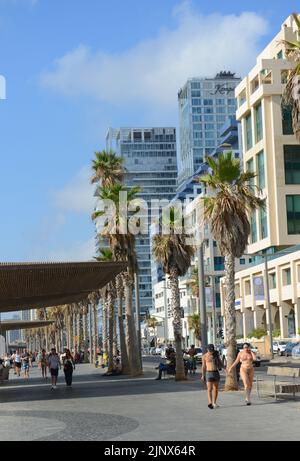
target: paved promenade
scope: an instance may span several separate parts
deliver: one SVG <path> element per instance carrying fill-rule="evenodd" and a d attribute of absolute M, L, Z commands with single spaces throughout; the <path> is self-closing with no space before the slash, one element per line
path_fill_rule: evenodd
<path fill-rule="evenodd" d="M 11 372 L 11 379 L 8 386 L 0 386 L 0 440 L 75 440 L 156 441 L 247 440 L 300 440 L 300 401 L 280 401 L 276 403 L 270 397 L 260 400 L 254 399 L 252 408 L 244 406 L 242 393 L 221 393 L 219 401 L 221 408 L 213 411 L 207 409 L 206 392 L 201 383 L 198 375 L 183 383 L 176 383 L 171 379 L 155 381 L 154 363 L 146 363 L 144 376 L 138 379 L 102 377 L 102 370 L 97 370 L 88 365 L 79 365 L 75 371 L 73 389 L 65 388 L 63 377 L 61 372 L 58 389 L 54 391 L 40 377 L 40 370 L 34 369 L 29 380 L 16 379 Z"/>

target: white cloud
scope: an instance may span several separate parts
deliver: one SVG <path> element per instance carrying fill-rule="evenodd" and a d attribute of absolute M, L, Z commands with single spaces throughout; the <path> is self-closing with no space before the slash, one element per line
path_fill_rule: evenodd
<path fill-rule="evenodd" d="M 95 199 L 94 194 L 95 190 L 95 186 L 90 184 L 91 169 L 85 165 L 72 180 L 61 189 L 54 193 L 54 204 L 56 208 L 65 212 L 88 213 L 92 213 L 95 203 Z"/>
<path fill-rule="evenodd" d="M 56 60 L 52 71 L 44 72 L 41 76 L 41 84 L 46 88 L 50 88 L 70 97 L 90 96 L 99 100 L 117 104 L 141 102 L 152 108 L 170 107 L 175 108 L 177 91 L 189 77 L 200 76 L 211 76 L 221 70 L 231 70 L 243 76 L 255 62 L 259 49 L 259 40 L 267 32 L 268 26 L 265 20 L 256 13 L 246 12 L 239 15 L 223 15 L 219 14 L 203 15 L 193 11 L 188 2 L 183 2 L 174 12 L 177 23 L 175 28 L 162 30 L 156 38 L 141 42 L 132 48 L 117 54 L 108 54 L 101 50 L 94 53 L 86 46 L 82 44 L 62 57 Z"/>

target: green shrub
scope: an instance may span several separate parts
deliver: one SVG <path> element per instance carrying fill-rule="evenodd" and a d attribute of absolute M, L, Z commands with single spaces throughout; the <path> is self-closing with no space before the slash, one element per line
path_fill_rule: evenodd
<path fill-rule="evenodd" d="M 238 335 L 237 337 L 236 335 L 236 340 L 240 340 L 245 338 L 244 337 L 243 335 Z"/>
<path fill-rule="evenodd" d="M 281 335 L 281 330 L 279 329 L 274 329 L 273 332 L 273 337 L 277 338 L 275 337 L 280 337 Z"/>
<path fill-rule="evenodd" d="M 253 338 L 260 339 L 265 336 L 267 336 L 267 331 L 265 329 L 261 328 L 256 328 L 258 329 L 254 329 L 249 335 L 250 338 Z"/>

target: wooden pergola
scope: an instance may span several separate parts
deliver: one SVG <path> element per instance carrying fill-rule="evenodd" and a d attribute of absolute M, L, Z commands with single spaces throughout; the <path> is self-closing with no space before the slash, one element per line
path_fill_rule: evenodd
<path fill-rule="evenodd" d="M 2 334 L 8 331 L 20 330 L 31 329 L 37 329 L 46 327 L 54 323 L 54 321 L 48 321 L 40 320 L 42 321 L 36 320 L 32 321 L 14 320 L 5 320 L 0 322 L 0 335 L 2 332 Z"/>
<path fill-rule="evenodd" d="M 48 263 L 0 263 L 0 312 L 7 312 L 59 306 L 88 300 L 88 295 L 102 288 L 118 274 L 127 268 L 127 262 L 98 262 L 70 262 Z"/>

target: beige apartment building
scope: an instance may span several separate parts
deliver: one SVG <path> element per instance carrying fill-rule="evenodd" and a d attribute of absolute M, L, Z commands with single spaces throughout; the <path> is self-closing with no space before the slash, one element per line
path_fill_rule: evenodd
<path fill-rule="evenodd" d="M 266 208 L 251 214 L 251 233 L 248 251 L 251 255 L 260 252 L 274 254 L 280 250 L 300 244 L 300 145 L 293 133 L 290 107 L 283 105 L 282 98 L 289 70 L 293 65 L 285 56 L 285 47 L 282 40 L 297 40 L 296 25 L 291 15 L 283 24 L 279 33 L 258 57 L 256 65 L 236 88 L 236 96 L 238 105 L 237 118 L 241 122 L 244 154 L 244 169 L 258 174 L 252 184 L 261 190 L 260 194 L 266 199 Z M 293 253 L 283 256 L 268 256 L 268 274 L 270 286 L 270 300 L 272 308 L 272 320 L 274 328 L 279 329 L 282 338 L 294 337 L 298 335 L 300 326 L 300 246 Z M 236 273 L 236 292 L 237 334 L 247 337 L 254 328 L 267 328 L 269 323 L 264 286 L 265 269 L 261 258 L 255 257 L 258 264 Z M 221 280 L 222 309 L 224 306 L 224 280 Z"/>
<path fill-rule="evenodd" d="M 300 338 L 300 246 L 297 246 L 297 251 L 280 256 L 271 256 L 268 260 L 268 266 L 269 288 L 273 328 L 280 331 L 280 338 Z M 253 329 L 262 328 L 268 331 L 269 319 L 264 284 L 265 270 L 265 266 L 263 262 L 262 264 L 251 266 L 244 270 L 236 273 L 236 282 L 235 286 L 236 294 L 237 334 L 247 338 Z M 224 278 L 221 282 L 221 295 L 223 301 L 224 298 Z M 222 308 L 225 305 L 222 301 Z"/>
<path fill-rule="evenodd" d="M 296 40 L 296 26 L 291 16 L 283 24 L 279 33 L 258 57 L 256 65 L 236 88 L 236 96 L 238 104 L 237 118 L 242 124 L 242 128 L 245 170 L 252 171 L 258 174 L 254 182 L 262 191 L 263 196 L 266 197 L 266 210 L 256 211 L 251 217 L 251 240 L 248 250 L 250 254 L 267 249 L 272 252 L 284 247 L 300 243 L 300 145 L 293 134 L 291 120 L 291 112 L 289 108 L 282 105 L 282 96 L 285 86 L 288 71 L 292 65 L 285 57 L 284 47 L 282 40 Z"/>

